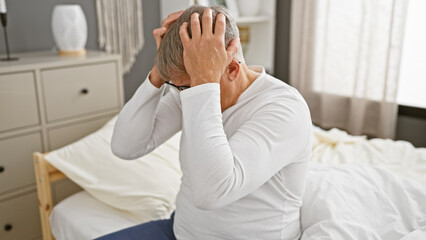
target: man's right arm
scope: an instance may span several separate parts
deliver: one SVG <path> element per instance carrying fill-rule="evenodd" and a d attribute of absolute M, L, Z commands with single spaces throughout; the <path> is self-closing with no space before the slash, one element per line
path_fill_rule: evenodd
<path fill-rule="evenodd" d="M 111 143 L 112 152 L 117 156 L 123 159 L 130 160 L 143 156 L 156 148 L 180 130 L 182 123 L 182 117 L 180 101 L 178 93 L 171 90 L 163 97 L 165 87 L 162 83 L 161 85 L 155 83 L 155 73 L 143 82 L 133 96 L 125 105 L 119 114 L 115 125 Z"/>
<path fill-rule="evenodd" d="M 111 142 L 111 148 L 113 153 L 120 158 L 129 160 L 138 158 L 150 152 L 180 130 L 182 123 L 182 117 L 180 99 L 178 93 L 171 91 L 163 97 L 165 87 L 164 82 L 159 75 L 155 63 L 149 75 L 149 76 L 137 90 L 131 99 L 125 105 L 119 114 L 116 122 Z M 163 37 L 172 23 L 176 21 L 183 12 L 183 10 L 168 15 L 162 22 L 161 27 L 154 29 L 153 34 L 156 44 L 158 50 Z"/>

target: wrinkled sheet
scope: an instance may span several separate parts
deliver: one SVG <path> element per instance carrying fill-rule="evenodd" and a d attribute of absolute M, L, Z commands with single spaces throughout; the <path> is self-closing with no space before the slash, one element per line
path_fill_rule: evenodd
<path fill-rule="evenodd" d="M 405 240 L 426 239 L 426 148 L 414 148 L 409 142 L 380 139 L 373 139 L 369 140 L 364 136 L 353 136 L 337 129 L 333 129 L 328 131 L 315 127 L 313 137 L 313 149 L 303 204 L 301 211 L 301 218 L 303 234 L 301 240 L 320 239 L 401 239 Z"/>
<path fill-rule="evenodd" d="M 350 135 L 343 131 L 334 128 L 328 131 L 322 129 L 314 126 L 313 131 L 312 152 L 311 161 L 319 163 L 339 164 L 354 163 L 362 163 L 387 169 L 399 175 L 419 182 L 426 185 L 426 148 L 416 148 L 410 143 L 406 141 L 395 141 L 388 139 L 381 139 L 377 138 L 368 140 L 365 136 L 356 136 Z"/>
<path fill-rule="evenodd" d="M 312 163 L 309 169 L 307 186 L 301 211 L 302 235 L 302 240 L 321 239 L 345 239 L 352 240 L 383 239 L 387 240 L 398 239 L 426 239 L 426 186 L 414 181 L 400 177 L 386 169 L 360 164 L 345 164 L 335 165 Z"/>

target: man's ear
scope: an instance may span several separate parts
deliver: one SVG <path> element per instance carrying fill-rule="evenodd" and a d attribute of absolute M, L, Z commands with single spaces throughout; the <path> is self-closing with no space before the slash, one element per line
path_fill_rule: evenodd
<path fill-rule="evenodd" d="M 238 61 L 236 59 L 232 59 L 231 63 L 228 66 L 228 79 L 232 81 L 236 80 L 238 77 L 240 69 L 240 65 Z"/>

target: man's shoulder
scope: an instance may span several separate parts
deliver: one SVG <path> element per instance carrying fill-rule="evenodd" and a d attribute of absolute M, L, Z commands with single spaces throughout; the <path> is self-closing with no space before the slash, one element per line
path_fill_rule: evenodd
<path fill-rule="evenodd" d="M 304 99 L 297 89 L 293 87 L 281 80 L 269 74 L 265 74 L 260 80 L 259 88 L 256 94 L 258 100 L 262 99 L 263 102 L 273 102 L 277 103 L 294 102 L 298 102 L 305 103 Z"/>
<path fill-rule="evenodd" d="M 259 83 L 252 99 L 251 117 L 270 115 L 272 115 L 280 118 L 292 115 L 297 116 L 301 124 L 307 123 L 311 124 L 310 111 L 308 105 L 298 90 L 284 82 L 268 74 L 265 74 Z"/>

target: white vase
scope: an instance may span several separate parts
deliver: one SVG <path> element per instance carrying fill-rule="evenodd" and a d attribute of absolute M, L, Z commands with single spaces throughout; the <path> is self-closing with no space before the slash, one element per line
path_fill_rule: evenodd
<path fill-rule="evenodd" d="M 80 5 L 74 4 L 67 5 L 59 5 L 55 6 L 52 16 L 52 30 L 54 38 L 56 44 L 59 49 L 59 54 L 85 54 L 85 47 L 87 40 L 87 24 L 85 16 Z"/>
<path fill-rule="evenodd" d="M 238 6 L 238 8 L 240 16 L 255 16 L 259 14 L 260 9 L 261 5 L 261 1 L 259 0 L 237 0 Z"/>

